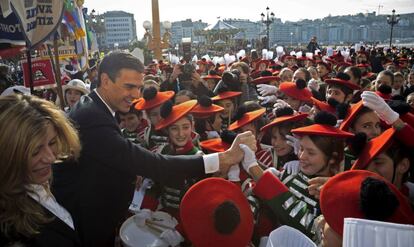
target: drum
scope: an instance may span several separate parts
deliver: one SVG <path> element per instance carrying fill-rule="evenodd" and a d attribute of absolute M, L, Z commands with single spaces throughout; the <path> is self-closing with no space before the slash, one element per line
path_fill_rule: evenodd
<path fill-rule="evenodd" d="M 159 247 L 169 247 L 168 243 L 158 237 L 162 232 L 153 227 L 147 225 L 141 226 L 137 224 L 135 219 L 136 215 L 134 215 L 126 220 L 122 225 L 120 229 L 120 238 L 124 245 L 130 247 L 150 247 L 154 246 Z M 175 227 L 177 221 L 171 216 L 167 213 L 158 211 L 152 213 L 152 219 L 161 224 L 171 227 Z"/>

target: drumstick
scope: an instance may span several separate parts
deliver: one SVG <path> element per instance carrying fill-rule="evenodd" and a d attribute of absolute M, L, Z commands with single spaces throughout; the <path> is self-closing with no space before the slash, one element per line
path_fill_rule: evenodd
<path fill-rule="evenodd" d="M 149 229 L 150 230 L 154 231 L 157 236 L 161 236 L 159 235 L 164 231 L 160 229 L 159 228 L 152 225 L 146 222 L 146 225 Z"/>
<path fill-rule="evenodd" d="M 147 219 L 146 222 L 147 226 L 148 224 L 159 227 L 166 229 L 175 230 L 175 228 L 170 226 L 165 225 L 159 222 L 153 221 Z"/>

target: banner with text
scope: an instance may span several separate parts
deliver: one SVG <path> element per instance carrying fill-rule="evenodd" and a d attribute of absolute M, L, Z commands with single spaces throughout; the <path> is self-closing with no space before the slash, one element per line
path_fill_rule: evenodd
<path fill-rule="evenodd" d="M 0 43 L 9 43 L 15 45 L 25 45 L 26 43 L 25 38 L 22 31 L 22 27 L 17 17 L 13 12 L 7 15 L 7 17 L 3 17 L 3 12 L 1 9 L 0 16 Z"/>
<path fill-rule="evenodd" d="M 55 86 L 55 77 L 50 59 L 42 59 L 40 60 L 32 60 L 32 65 L 33 81 L 33 85 L 35 89 L 39 89 L 50 88 Z M 24 77 L 24 86 L 29 88 L 30 87 L 29 83 L 30 79 L 29 69 L 28 64 L 26 60 L 21 60 Z"/>
<path fill-rule="evenodd" d="M 33 47 L 42 42 L 46 39 L 54 32 L 61 22 L 63 12 L 64 0 L 11 0 L 13 11 L 15 13 L 21 24 L 23 29 L 23 32 L 28 43 L 29 47 Z"/>

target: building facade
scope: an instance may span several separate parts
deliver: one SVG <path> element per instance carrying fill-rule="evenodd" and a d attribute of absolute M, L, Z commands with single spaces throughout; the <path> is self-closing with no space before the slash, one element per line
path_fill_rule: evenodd
<path fill-rule="evenodd" d="M 122 11 L 108 11 L 103 14 L 105 26 L 105 43 L 102 45 L 110 49 L 120 47 L 127 47 L 132 41 L 137 40 L 136 27 L 136 22 L 133 14 Z"/>

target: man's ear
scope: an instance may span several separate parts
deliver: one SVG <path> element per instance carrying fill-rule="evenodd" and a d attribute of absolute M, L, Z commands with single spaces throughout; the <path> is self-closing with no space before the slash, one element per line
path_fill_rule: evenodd
<path fill-rule="evenodd" d="M 101 81 L 100 85 L 104 88 L 108 86 L 108 83 L 112 83 L 107 73 L 102 73 L 100 77 L 100 83 Z"/>

